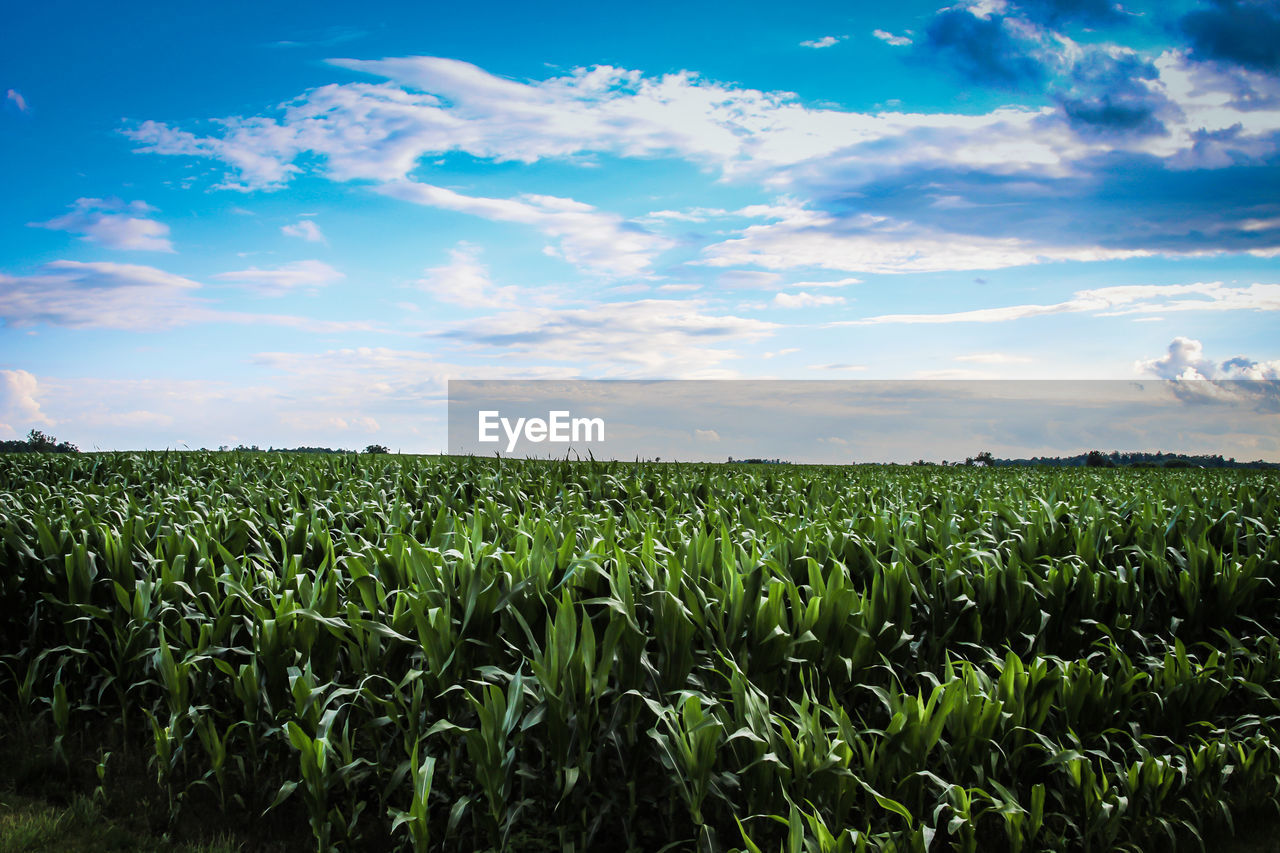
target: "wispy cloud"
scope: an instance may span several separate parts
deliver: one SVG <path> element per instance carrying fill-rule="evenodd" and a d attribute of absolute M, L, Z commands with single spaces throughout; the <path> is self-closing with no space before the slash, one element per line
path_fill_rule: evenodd
<path fill-rule="evenodd" d="M 79 198 L 73 203 L 69 213 L 45 222 L 29 223 L 34 227 L 63 231 L 79 235 L 84 240 L 119 250 L 174 252 L 169 236 L 169 226 L 149 217 L 156 209 L 142 201 L 124 202 L 118 199 Z"/>
<path fill-rule="evenodd" d="M 1183 285 L 1153 285 L 1119 286 L 1079 291 L 1069 300 L 1056 303 L 1019 305 L 976 309 L 961 312 L 881 315 L 858 320 L 836 322 L 830 325 L 996 323 L 1057 314 L 1088 312 L 1100 316 L 1210 311 L 1280 311 L 1280 284 L 1253 284 L 1246 287 L 1233 287 L 1214 282 Z"/>
<path fill-rule="evenodd" d="M 888 273 L 992 269 L 1062 260 L 1100 260 L 1144 256 L 1150 252 L 1082 246 L 1046 245 L 1011 237 L 1001 238 L 951 234 L 904 220 L 866 214 L 839 216 L 793 204 L 761 210 L 764 217 L 775 221 L 742 229 L 732 238 L 704 247 L 701 263 L 713 266 L 760 266 L 772 271 L 810 267 L 853 272 Z"/>
<path fill-rule="evenodd" d="M 862 279 L 850 277 L 840 279 L 827 281 L 820 280 L 793 282 L 787 285 L 792 288 L 809 289 L 825 289 L 842 288 L 862 283 Z"/>
<path fill-rule="evenodd" d="M 247 313 L 219 309 L 212 300 L 198 295 L 203 286 L 194 280 L 149 266 L 103 262 L 88 263 L 62 259 L 43 266 L 37 274 L 22 276 L 0 275 L 0 317 L 6 325 L 21 327 L 46 325 L 77 329 L 111 329 L 141 332 L 157 331 L 200 323 L 219 323 L 273 325 L 322 332 L 374 330 L 375 324 L 357 321 L 327 321 L 289 315 Z"/>
<path fill-rule="evenodd" d="M 281 232 L 285 235 L 299 238 L 309 242 L 327 244 L 327 240 L 321 229 L 311 218 L 301 218 L 298 222 L 281 226 Z"/>
<path fill-rule="evenodd" d="M 619 216 L 572 199 L 545 195 L 525 194 L 512 199 L 489 198 L 465 195 L 445 188 L 411 181 L 400 181 L 382 185 L 377 191 L 405 201 L 478 216 L 486 219 L 530 225 L 558 242 L 548 252 L 580 268 L 605 275 L 619 277 L 642 275 L 648 271 L 653 255 L 672 244 L 669 240 Z"/>
<path fill-rule="evenodd" d="M 824 294 L 812 294 L 804 291 L 794 293 L 784 292 L 777 293 L 773 300 L 773 305 L 780 308 L 789 309 L 843 305 L 846 301 L 844 297 Z"/>
<path fill-rule="evenodd" d="M 1240 220 L 1272 217 L 1279 209 L 1248 171 L 1280 157 L 1280 110 L 1267 75 L 1243 67 L 1228 74 L 1173 49 L 1156 56 L 1106 42 L 1081 44 L 1048 27 L 1077 5 L 1046 2 L 1037 6 L 998 4 L 946 8 L 930 23 L 929 47 L 990 84 L 1029 85 L 1050 96 L 1050 104 L 969 114 L 892 111 L 863 112 L 805 105 L 793 93 L 756 90 L 719 83 L 690 72 L 657 76 L 610 66 L 580 68 L 540 80 L 514 81 L 461 61 L 437 57 L 333 60 L 336 66 L 384 78 L 380 83 L 331 84 L 308 91 L 270 115 L 224 118 L 203 135 L 150 120 L 125 131 L 144 151 L 211 158 L 229 167 L 221 186 L 239 189 L 279 188 L 307 168 L 336 181 L 371 180 L 402 194 L 422 161 L 457 151 L 487 161 L 592 163 L 600 155 L 634 158 L 676 157 L 794 196 L 831 221 L 832 246 L 810 246 L 833 269 L 943 269 L 954 258 L 962 270 L 1026 264 L 1042 259 L 1106 260 L 1138 253 L 1280 250 L 1280 228 L 1244 233 Z M 857 239 L 867 214 L 905 225 L 901 241 L 882 231 Z M 504 216 L 546 224 L 549 211 L 507 208 Z M 1221 192 L 1207 193 L 1198 174 L 1205 169 L 1222 170 Z M 473 208 L 419 183 L 449 209 Z M 681 221 L 680 211 L 658 211 L 642 221 Z M 685 222 L 709 218 L 715 208 L 687 213 Z M 501 200 L 541 208 L 530 196 Z M 923 243 L 922 258 L 912 261 L 911 243 Z M 847 259 L 867 254 L 869 265 Z"/>
<path fill-rule="evenodd" d="M 416 282 L 417 287 L 440 301 L 467 307 L 511 307 L 515 302 L 520 289 L 514 286 L 495 287 L 489 276 L 488 269 L 479 261 L 480 251 L 479 247 L 463 243 L 449 251 L 450 261 L 444 265 L 427 269 L 423 278 Z"/>
<path fill-rule="evenodd" d="M 862 372 L 867 370 L 868 366 L 850 363 L 824 363 L 807 365 L 805 369 L 818 372 Z"/>
<path fill-rule="evenodd" d="M 367 31 L 352 27 L 334 26 L 322 29 L 305 32 L 292 39 L 281 40 L 270 43 L 272 47 L 287 48 L 318 47 L 328 47 L 362 38 L 368 35 Z"/>
<path fill-rule="evenodd" d="M 802 41 L 800 46 L 817 49 L 827 48 L 835 45 L 848 37 L 843 35 L 839 36 L 828 35 L 817 39 Z"/>
<path fill-rule="evenodd" d="M 896 35 L 890 32 L 880 29 L 875 29 L 872 34 L 876 38 L 890 45 L 895 47 L 911 45 L 914 40 L 908 35 Z"/>
<path fill-rule="evenodd" d="M 616 302 L 569 309 L 538 308 L 507 312 L 462 324 L 438 334 L 475 350 L 528 363 L 565 363 L 588 366 L 591 376 L 719 378 L 737 375 L 723 365 L 741 356 L 732 346 L 736 342 L 752 342 L 773 334 L 779 327 L 772 322 L 711 313 L 703 300 L 650 299 L 631 302 Z"/>
<path fill-rule="evenodd" d="M 264 269 L 256 267 L 213 275 L 212 280 L 229 282 L 248 287 L 260 295 L 276 297 L 302 289 L 313 289 L 333 283 L 344 278 L 344 274 L 320 260 L 303 260 L 282 265 L 274 268 Z"/>
<path fill-rule="evenodd" d="M 27 101 L 23 95 L 15 89 L 9 88 L 6 93 L 6 99 L 14 104 L 19 111 L 24 112 L 28 111 Z"/>

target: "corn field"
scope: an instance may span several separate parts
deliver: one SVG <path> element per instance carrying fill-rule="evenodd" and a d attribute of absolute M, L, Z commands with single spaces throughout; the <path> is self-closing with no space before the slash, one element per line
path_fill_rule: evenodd
<path fill-rule="evenodd" d="M 1201 850 L 1242 811 L 1280 808 L 1280 482 L 1274 473 L 553 463 L 439 458 L 186 453 L 0 457 L 0 712 L 9 725 L 50 732 L 54 749 L 108 735 L 143 753 L 176 822 L 196 799 L 229 810 L 294 816 L 316 849 L 434 850 L 1083 851 Z"/>

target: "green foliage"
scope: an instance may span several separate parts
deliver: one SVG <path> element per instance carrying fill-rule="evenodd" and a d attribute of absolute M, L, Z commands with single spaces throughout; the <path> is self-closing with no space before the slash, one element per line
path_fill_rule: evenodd
<path fill-rule="evenodd" d="M 60 442 L 38 429 L 32 429 L 25 440 L 10 440 L 0 441 L 0 452 L 28 452 L 51 453 L 79 453 L 78 447 L 67 441 Z"/>
<path fill-rule="evenodd" d="M 0 694 L 5 714 L 47 728 L 59 751 L 109 727 L 118 734 L 97 760 L 103 799 L 121 755 L 142 750 L 177 822 L 200 800 L 304 820 L 318 849 L 723 849 L 821 851 L 1013 851 L 1194 849 L 1238 813 L 1280 806 L 1280 499 L 1274 472 L 1041 470 L 974 467 L 851 468 L 544 462 L 382 456 L 172 453 L 0 457 Z"/>

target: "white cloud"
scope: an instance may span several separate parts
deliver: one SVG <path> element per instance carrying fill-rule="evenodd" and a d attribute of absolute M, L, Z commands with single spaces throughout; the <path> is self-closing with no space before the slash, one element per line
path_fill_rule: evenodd
<path fill-rule="evenodd" d="M 282 226 L 281 231 L 285 235 L 299 238 L 308 242 L 321 243 L 327 243 L 326 237 L 313 220 L 304 218 L 295 223 Z"/>
<path fill-rule="evenodd" d="M 705 442 L 719 442 L 721 439 L 717 431 L 713 429 L 695 429 L 694 434 L 695 440 Z"/>
<path fill-rule="evenodd" d="M 1193 311 L 1228 311 L 1233 310 L 1280 311 L 1280 284 L 1254 284 L 1244 287 L 1231 287 L 1215 282 L 1184 285 L 1154 285 L 1120 286 L 1079 291 L 1068 301 L 1045 304 L 1029 304 L 946 313 L 881 315 L 858 320 L 837 322 L 830 325 L 915 324 L 944 324 L 966 322 L 1002 322 L 1056 314 L 1088 312 L 1103 316 Z"/>
<path fill-rule="evenodd" d="M 146 151 L 213 158 L 229 168 L 221 186 L 242 189 L 281 187 L 306 167 L 337 181 L 368 180 L 424 203 L 534 225 L 553 238 L 559 253 L 572 263 L 612 275 L 636 275 L 665 244 L 633 223 L 599 211 L 549 208 L 532 195 L 508 199 L 473 199 L 435 187 L 405 190 L 421 162 L 458 151 L 484 161 L 531 163 L 547 159 L 592 164 L 598 155 L 634 158 L 677 157 L 777 192 L 807 193 L 816 198 L 854 198 L 858 187 L 920 169 L 952 176 L 962 187 L 930 195 L 932 213 L 976 206 L 983 193 L 972 185 L 1032 203 L 1060 198 L 1052 179 L 1077 182 L 1107 175 L 1102 162 L 1115 153 L 1161 158 L 1169 169 L 1214 168 L 1261 161 L 1275 154 L 1280 101 L 1266 75 L 1226 75 L 1169 50 L 1155 62 L 1159 78 L 1134 82 L 1168 107 L 1159 114 L 1168 134 L 1078 134 L 1056 103 L 1035 108 L 1005 107 L 975 114 L 854 111 L 805 105 L 793 92 L 756 90 L 715 82 L 688 71 L 657 76 L 609 65 L 575 69 L 528 82 L 503 78 L 469 63 L 437 57 L 332 60 L 338 67 L 379 77 L 386 82 L 330 84 L 307 91 L 269 115 L 221 119 L 200 134 L 147 121 L 126 131 Z M 1007 231 L 1029 237 L 972 236 L 895 220 L 814 214 L 816 221 L 758 226 L 708 249 L 707 261 L 722 265 L 758 264 L 774 270 L 809 265 L 835 270 L 883 272 L 997 268 L 1056 260 L 1098 261 L 1170 251 L 1172 243 L 1139 228 L 1104 247 L 1098 234 L 1078 237 L 1078 245 L 1060 245 L 1042 217 L 1006 221 Z M 1085 55 L 1131 56 L 1132 52 L 1113 45 L 1086 47 L 1017 18 L 1008 20 L 1064 73 Z M 1264 258 L 1280 249 L 1261 238 L 1242 248 Z M 682 211 L 658 211 L 641 221 L 680 221 Z M 970 174 L 999 177 L 999 187 L 985 180 L 960 181 Z M 712 208 L 682 217 L 697 222 L 716 214 Z M 908 37 L 878 30 L 876 37 L 899 41 Z M 1217 233 L 1190 223 L 1196 234 Z M 632 248 L 609 250 L 620 239 Z M 1028 192 L 1010 182 L 1024 177 Z M 1217 217 L 1229 226 L 1230 212 Z"/>
<path fill-rule="evenodd" d="M 1101 260 L 1147 256 L 1149 252 L 1134 250 L 1112 250 L 1089 247 L 1058 247 L 1039 245 L 1015 238 L 998 238 L 950 234 L 882 216 L 860 215 L 842 218 L 806 208 L 792 201 L 780 205 L 745 208 L 741 213 L 777 221 L 745 227 L 736 237 L 704 247 L 702 263 L 713 266 L 760 266 L 770 270 L 816 267 L 841 271 L 881 273 L 924 272 L 955 270 L 984 270 L 1063 260 Z"/>
<path fill-rule="evenodd" d="M 248 287 L 260 295 L 276 297 L 304 288 L 315 288 L 327 285 L 344 278 L 344 274 L 325 263 L 317 260 L 303 260 L 282 265 L 272 269 L 251 268 L 223 273 L 212 276 L 214 280 L 230 282 Z"/>
<path fill-rule="evenodd" d="M 788 286 L 792 288 L 803 288 L 807 289 L 822 288 L 841 288 L 862 283 L 861 279 L 850 277 L 831 281 L 806 281 L 790 283 Z"/>
<path fill-rule="evenodd" d="M 876 38 L 890 45 L 895 47 L 911 45 L 913 42 L 912 38 L 906 35 L 899 36 L 887 31 L 881 29 L 877 29 L 871 34 Z"/>
<path fill-rule="evenodd" d="M 806 47 L 818 49 L 830 47 L 847 38 L 847 36 L 833 36 L 829 35 L 817 39 L 802 41 L 800 45 Z"/>
<path fill-rule="evenodd" d="M 846 301 L 844 297 L 829 295 L 811 294 L 804 291 L 795 293 L 781 292 L 775 295 L 772 303 L 778 308 L 800 308 L 843 305 Z"/>
<path fill-rule="evenodd" d="M 1280 380 L 1280 360 L 1260 362 L 1244 356 L 1237 356 L 1217 363 L 1206 356 L 1199 340 L 1178 336 L 1170 343 L 1164 356 L 1139 362 L 1135 365 L 1138 372 L 1166 379 L 1191 380 Z"/>
<path fill-rule="evenodd" d="M 557 247 L 549 249 L 551 253 L 580 268 L 606 275 L 620 277 L 642 275 L 647 272 L 653 255 L 671 245 L 670 241 L 616 215 L 572 199 L 545 195 L 525 194 L 513 199 L 505 199 L 467 196 L 445 188 L 409 181 L 399 181 L 379 186 L 379 192 L 406 201 L 477 216 L 487 219 L 529 225 L 558 241 Z"/>
<path fill-rule="evenodd" d="M 34 425 L 46 426 L 54 424 L 42 411 L 39 399 L 41 389 L 35 376 L 25 370 L 0 370 L 0 436 L 11 437 L 22 435 Z"/>
<path fill-rule="evenodd" d="M 301 170 L 290 161 L 300 153 L 294 130 L 264 118 L 231 118 L 215 122 L 221 129 L 221 135 L 203 137 L 153 121 L 145 121 L 136 128 L 124 131 L 125 135 L 142 145 L 138 152 L 206 157 L 223 161 L 235 171 L 225 176 L 217 188 L 244 191 L 278 188 Z"/>
<path fill-rule="evenodd" d="M 184 317 L 206 309 L 193 295 L 200 287 L 197 282 L 148 266 L 104 262 L 90 263 L 62 260 L 47 264 L 39 274 L 21 277 L 0 274 L 0 315 L 6 323 L 18 326 L 45 324 L 72 328 L 159 329 L 181 324 Z"/>
<path fill-rule="evenodd" d="M 779 170 L 813 160 L 821 174 L 879 173 L 911 163 L 976 167 L 997 173 L 1070 174 L 1073 161 L 1120 146 L 1161 156 L 1204 154 L 1202 132 L 1242 126 L 1227 148 L 1267 146 L 1280 114 L 1270 104 L 1240 101 L 1241 79 L 1224 79 L 1177 51 L 1168 51 L 1156 61 L 1160 79 L 1143 83 L 1173 101 L 1182 113 L 1171 113 L 1169 136 L 1085 141 L 1070 131 L 1051 106 L 1038 109 L 1003 108 L 976 115 L 891 112 L 866 113 L 804 106 L 793 93 L 754 90 L 713 82 L 687 71 L 651 78 L 635 70 L 600 65 L 526 83 L 502 78 L 466 62 L 438 57 L 331 60 L 339 67 L 384 78 L 386 83 L 331 84 L 314 89 L 285 104 L 278 117 L 235 117 L 216 121 L 214 131 L 205 137 L 149 120 L 125 132 L 147 151 L 214 158 L 232 168 L 223 185 L 241 189 L 279 187 L 301 170 L 294 161 L 307 154 L 320 157 L 329 176 L 337 180 L 404 181 L 422 158 L 458 151 L 486 160 L 531 162 L 606 153 L 629 157 L 676 156 L 714 165 L 729 173 Z M 1067 38 L 1054 38 L 1051 53 L 1074 56 L 1082 49 Z M 1265 74 L 1244 81 L 1254 91 L 1271 92 Z M 904 39 L 879 30 L 877 38 Z"/>
<path fill-rule="evenodd" d="M 126 203 L 117 199 L 79 198 L 71 207 L 71 212 L 46 222 L 30 223 L 36 227 L 65 231 L 79 235 L 83 239 L 112 249 L 125 250 L 173 252 L 168 226 L 148 217 L 155 209 L 141 201 Z"/>
<path fill-rule="evenodd" d="M 866 113 L 804 106 L 792 92 L 764 92 L 713 82 L 687 71 L 650 78 L 638 71 L 605 66 L 575 69 L 564 75 L 526 83 L 499 77 L 466 62 L 438 57 L 404 57 L 370 61 L 339 58 L 333 64 L 390 80 L 381 84 L 333 84 L 314 89 L 287 104 L 279 117 L 222 118 L 207 137 L 149 120 L 124 132 L 147 152 L 213 158 L 231 167 L 221 186 L 236 189 L 277 188 L 301 171 L 294 161 L 306 154 L 318 155 L 332 180 L 404 181 L 421 159 L 458 151 L 486 160 L 532 163 L 544 159 L 572 159 L 602 152 L 627 157 L 675 156 L 714 166 L 729 174 L 767 174 L 843 152 L 831 164 L 847 171 L 853 164 L 876 171 L 909 163 L 953 163 L 1010 172 L 1028 168 L 1064 173 L 1063 158 L 1082 146 L 1067 130 L 1054 131 L 1042 122 L 1054 109 L 1001 108 L 985 114 Z"/>
<path fill-rule="evenodd" d="M 439 334 L 475 350 L 526 363 L 556 362 L 590 366 L 591 375 L 605 378 L 617 376 L 680 378 L 717 378 L 735 375 L 721 364 L 741 356 L 728 346 L 738 341 L 749 342 L 769 336 L 779 327 L 775 323 L 727 315 L 708 314 L 701 300 L 651 300 L 605 303 L 583 308 L 565 309 L 537 308 L 506 312 L 462 324 Z"/>
<path fill-rule="evenodd" d="M 651 212 L 642 217 L 640 221 L 650 222 L 673 221 L 703 222 L 709 219 L 726 216 L 730 212 L 720 208 L 695 207 L 684 210 L 660 210 Z"/>
<path fill-rule="evenodd" d="M 62 260 L 45 264 L 37 274 L 22 276 L 0 275 L 0 316 L 7 324 L 19 327 L 44 324 L 69 328 L 96 328 L 138 331 L 153 331 L 200 323 L 266 324 L 324 332 L 374 329 L 373 324 L 355 321 L 326 321 L 294 316 L 224 311 L 196 294 L 202 287 L 198 282 L 149 266 L 100 262 L 90 263 Z"/>
<path fill-rule="evenodd" d="M 1170 158 L 1170 165 L 1176 168 L 1220 168 L 1233 165 L 1240 161 L 1256 161 L 1276 153 L 1275 131 L 1280 125 L 1280 84 L 1274 76 L 1219 64 L 1193 61 L 1184 50 L 1167 50 L 1153 61 L 1159 77 L 1148 85 L 1177 105 L 1178 114 L 1165 121 L 1170 133 L 1148 139 L 1143 149 L 1157 156 Z M 1222 138 L 1215 138 L 1214 131 L 1230 131 Z"/>
<path fill-rule="evenodd" d="M 783 356 L 795 353 L 800 351 L 800 348 L 796 347 L 785 348 L 775 351 L 766 352 L 762 354 L 762 358 L 767 359 L 771 359 L 775 357 Z"/>
<path fill-rule="evenodd" d="M 19 111 L 24 112 L 28 111 L 28 106 L 25 97 L 15 89 L 9 88 L 6 93 L 6 99 L 15 104 Z"/>
<path fill-rule="evenodd" d="M 495 287 L 490 279 L 487 268 L 478 261 L 480 251 L 478 247 L 462 243 L 450 251 L 450 261 L 447 265 L 426 269 L 424 278 L 416 283 L 419 288 L 441 301 L 466 307 L 511 307 L 514 303 L 520 289 L 514 286 Z"/>

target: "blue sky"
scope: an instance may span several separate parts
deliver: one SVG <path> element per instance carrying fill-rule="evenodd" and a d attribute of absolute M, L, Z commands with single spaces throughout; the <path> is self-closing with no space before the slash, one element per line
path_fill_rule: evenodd
<path fill-rule="evenodd" d="M 13 10 L 0 40 L 0 153 L 6 202 L 0 206 L 0 436 L 40 428 L 89 448 L 384 444 L 410 452 L 444 449 L 447 379 L 574 378 L 1280 378 L 1280 8 L 1249 0 L 1114 5 L 1104 0 L 982 0 L 976 3 L 808 4 L 485 4 L 308 4 L 295 7 L 49 4 Z"/>

